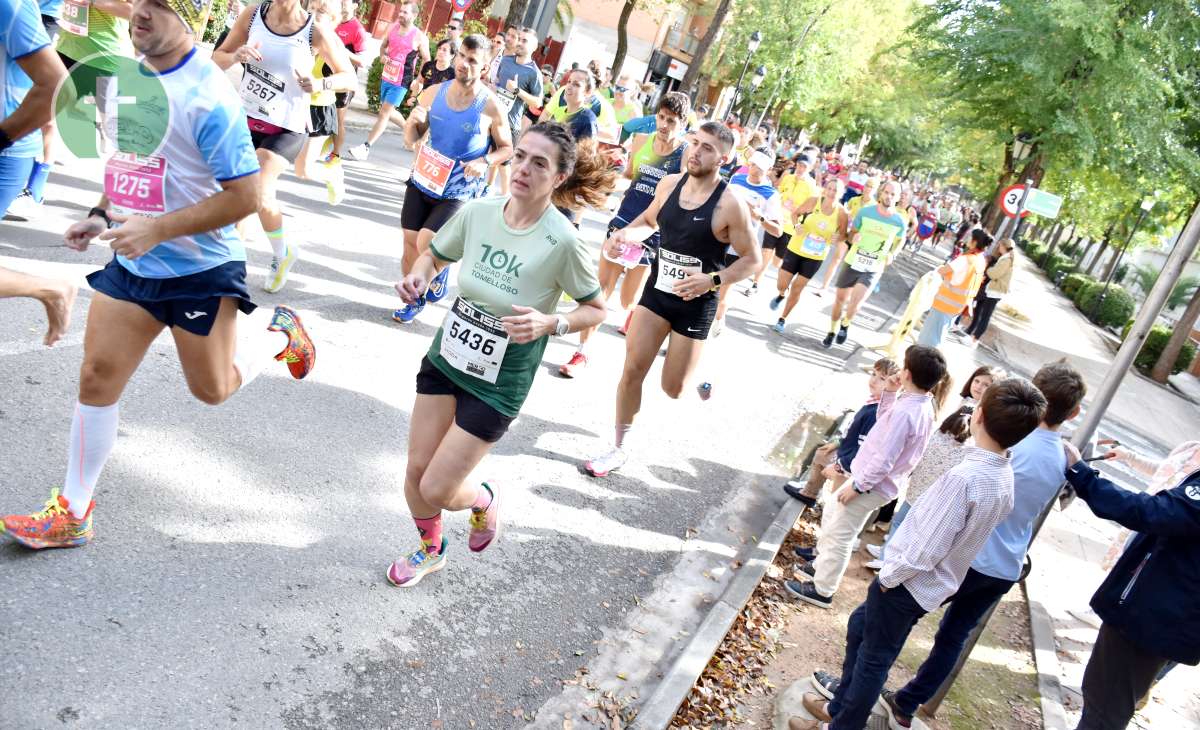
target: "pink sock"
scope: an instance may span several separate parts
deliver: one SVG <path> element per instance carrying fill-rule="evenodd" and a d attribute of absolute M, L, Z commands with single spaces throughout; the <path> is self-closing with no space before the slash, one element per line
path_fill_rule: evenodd
<path fill-rule="evenodd" d="M 476 497 L 470 509 L 482 511 L 487 510 L 494 498 L 490 489 L 485 483 L 479 487 Z"/>
<path fill-rule="evenodd" d="M 442 515 L 439 511 L 435 516 L 428 518 L 413 518 L 423 544 L 427 553 L 435 554 L 440 551 L 442 544 Z"/>

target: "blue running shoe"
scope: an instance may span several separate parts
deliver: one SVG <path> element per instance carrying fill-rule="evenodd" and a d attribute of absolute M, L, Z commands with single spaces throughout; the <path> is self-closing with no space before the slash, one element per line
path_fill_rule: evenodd
<path fill-rule="evenodd" d="M 448 285 L 447 285 L 450 266 L 448 265 L 431 281 L 426 293 L 425 300 L 429 303 L 436 303 L 445 297 L 448 292 Z"/>
<path fill-rule="evenodd" d="M 773 297 L 769 303 L 769 308 L 773 311 L 777 310 L 784 299 L 784 296 L 777 296 Z"/>
<path fill-rule="evenodd" d="M 393 320 L 400 323 L 405 324 L 412 322 L 423 310 L 427 299 L 423 297 L 418 299 L 416 303 L 407 305 L 403 308 L 394 311 L 392 315 Z"/>
<path fill-rule="evenodd" d="M 778 334 L 783 335 L 785 331 L 785 322 L 783 319 L 779 319 L 773 327 L 774 332 Z"/>

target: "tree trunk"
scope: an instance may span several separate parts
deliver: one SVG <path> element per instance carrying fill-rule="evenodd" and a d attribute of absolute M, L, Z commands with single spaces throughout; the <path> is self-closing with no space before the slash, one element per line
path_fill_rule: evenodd
<path fill-rule="evenodd" d="M 524 25 L 525 16 L 530 4 L 530 0 L 511 0 L 505 22 L 505 26 Z"/>
<path fill-rule="evenodd" d="M 1078 260 L 1078 265 L 1083 266 L 1087 262 L 1094 253 L 1101 239 L 1093 239 L 1087 249 L 1083 251 L 1081 256 Z"/>
<path fill-rule="evenodd" d="M 1200 287 L 1197 287 L 1183 315 L 1173 331 L 1172 335 L 1152 370 L 1150 375 L 1153 380 L 1165 384 L 1181 351 L 1200 317 Z"/>
<path fill-rule="evenodd" d="M 715 40 L 732 4 L 732 0 L 720 0 L 716 8 L 705 33 L 699 43 L 686 72 L 680 84 L 680 90 L 692 96 L 693 88 L 701 71 L 706 56 Z M 693 104 L 695 104 L 695 99 L 693 95 Z"/>
<path fill-rule="evenodd" d="M 1032 179 L 1034 188 L 1039 185 L 1045 174 L 1041 152 L 1035 148 L 1032 154 L 1019 173 L 1013 169 L 1012 152 L 1012 144 L 1005 148 L 1004 170 L 998 180 L 998 184 L 991 198 L 993 202 L 999 199 L 1001 191 L 1013 183 L 1022 183 L 1027 179 Z M 995 231 L 999 229 L 999 225 L 1004 215 L 999 205 L 992 205 L 986 212 L 985 216 L 981 221 L 981 225 L 987 230 Z"/>
<path fill-rule="evenodd" d="M 1110 224 L 1105 233 L 1099 249 L 1096 253 L 1094 257 L 1089 263 L 1085 272 L 1086 275 L 1091 276 L 1097 265 L 1110 245 L 1111 237 L 1115 229 L 1117 222 L 1115 218 Z"/>
<path fill-rule="evenodd" d="M 638 0 L 625 0 L 617 25 L 617 45 L 611 69 L 612 77 L 615 81 L 620 74 L 628 49 L 628 25 L 629 19 L 637 4 Z"/>
<path fill-rule="evenodd" d="M 1056 236 L 1043 255 L 1042 262 L 1048 261 L 1050 257 L 1054 252 L 1059 242 L 1059 237 Z M 1074 233 L 1076 225 L 1073 221 L 1071 225 L 1071 233 L 1066 236 L 1067 241 L 1069 245 Z"/>

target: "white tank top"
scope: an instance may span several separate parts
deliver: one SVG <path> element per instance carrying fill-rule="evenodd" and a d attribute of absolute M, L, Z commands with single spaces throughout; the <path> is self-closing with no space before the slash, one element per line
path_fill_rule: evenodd
<path fill-rule="evenodd" d="M 247 46 L 256 47 L 263 60 L 256 64 L 245 64 L 239 91 L 247 115 L 293 132 L 303 133 L 307 131 L 310 122 L 309 97 L 296 82 L 295 71 L 310 75 L 313 66 L 312 35 L 313 17 L 311 13 L 302 27 L 290 35 L 279 35 L 268 28 L 265 20 L 271 1 L 267 0 L 255 12 L 249 29 Z"/>

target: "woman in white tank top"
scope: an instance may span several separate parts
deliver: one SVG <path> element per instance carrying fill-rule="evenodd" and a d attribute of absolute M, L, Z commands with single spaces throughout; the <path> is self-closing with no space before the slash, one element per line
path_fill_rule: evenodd
<path fill-rule="evenodd" d="M 282 211 L 276 197 L 277 178 L 296 157 L 307 135 L 310 119 L 308 96 L 316 90 L 327 89 L 343 90 L 354 88 L 357 80 L 344 47 L 331 28 L 313 23 L 313 18 L 297 0 L 267 0 L 260 5 L 245 8 L 221 46 L 213 52 L 213 60 L 223 69 L 242 62 L 244 70 L 238 86 L 260 166 L 261 201 L 258 213 L 260 222 L 273 251 L 271 270 L 264 285 L 265 291 L 274 292 L 281 290 L 298 255 L 297 245 L 285 243 Z M 333 73 L 323 79 L 313 79 L 314 53 L 325 58 Z"/>

